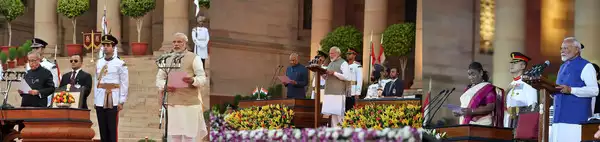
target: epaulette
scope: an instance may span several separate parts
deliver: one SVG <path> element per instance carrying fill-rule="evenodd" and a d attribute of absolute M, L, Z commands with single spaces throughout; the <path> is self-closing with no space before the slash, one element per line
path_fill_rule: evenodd
<path fill-rule="evenodd" d="M 361 66 L 359 63 L 358 68 L 362 68 L 362 64 Z"/>
<path fill-rule="evenodd" d="M 52 68 L 52 69 L 56 69 L 57 67 L 55 64 Z"/>

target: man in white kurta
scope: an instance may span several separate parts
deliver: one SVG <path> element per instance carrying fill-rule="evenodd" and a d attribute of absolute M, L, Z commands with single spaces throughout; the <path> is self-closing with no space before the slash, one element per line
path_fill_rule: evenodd
<path fill-rule="evenodd" d="M 59 83 L 58 67 L 53 63 L 48 60 L 47 58 L 43 57 L 42 58 L 40 63 L 41 64 L 39 65 L 48 70 L 52 73 L 53 79 L 54 84 L 55 82 L 55 87 L 58 87 Z M 44 49 L 46 48 L 47 44 L 48 43 L 43 40 L 38 38 L 34 38 L 33 40 L 32 38 L 32 44 L 31 46 L 32 50 L 43 56 L 44 55 Z M 51 96 L 48 96 L 48 106 L 52 105 L 51 104 L 52 99 L 53 95 L 49 95 Z M 29 63 L 26 63 L 25 67 L 28 72 L 30 69 Z"/>
<path fill-rule="evenodd" d="M 103 142 L 116 142 L 118 138 L 118 120 L 119 113 L 123 108 L 123 106 L 127 99 L 129 82 L 128 69 L 124 61 L 118 58 L 114 58 L 115 48 L 113 47 L 119 43 L 113 35 L 104 35 L 102 38 L 102 44 L 105 46 L 104 51 L 105 55 L 104 58 L 98 59 L 96 63 L 96 74 L 97 76 L 94 91 L 94 103 L 98 121 L 98 125 L 100 132 L 100 137 Z"/>
<path fill-rule="evenodd" d="M 552 126 L 549 140 L 552 142 L 577 142 L 581 141 L 581 124 L 587 121 L 587 120 L 591 115 L 591 102 L 592 98 L 598 95 L 598 87 L 595 70 L 592 64 L 580 56 L 584 46 L 573 37 L 564 38 L 561 48 L 561 58 L 563 62 L 558 72 L 556 82 L 557 86 L 556 89 L 561 91 L 552 94 L 554 101 L 554 113 Z"/>
<path fill-rule="evenodd" d="M 198 27 L 193 28 L 192 35 L 192 39 L 195 45 L 194 50 L 193 48 L 194 53 L 200 57 L 204 66 L 205 63 L 206 65 L 205 61 L 208 57 L 208 45 L 210 38 L 209 32 L 207 28 L 205 26 L 204 28 L 205 19 L 207 19 L 203 16 L 198 16 L 197 21 L 199 25 Z"/>
<path fill-rule="evenodd" d="M 518 117 L 519 112 L 529 112 L 534 111 L 537 103 L 537 90 L 530 85 L 522 81 L 522 76 L 526 67 L 527 67 L 527 62 L 529 62 L 530 58 L 523 54 L 518 52 L 512 52 L 511 55 L 511 60 L 510 64 L 509 71 L 513 76 L 513 81 L 510 83 L 507 96 L 506 97 L 506 104 L 507 108 L 505 112 L 504 119 L 504 127 L 516 128 Z"/>
<path fill-rule="evenodd" d="M 326 77 L 325 93 L 323 101 L 322 113 L 331 115 L 331 126 L 336 126 L 342 122 L 345 112 L 345 105 L 346 97 L 350 92 L 349 87 L 350 89 L 349 79 L 350 73 L 350 69 L 348 64 L 345 60 L 340 57 L 341 51 L 338 47 L 332 47 L 329 52 L 331 62 L 329 64 L 327 68 Z"/>
<path fill-rule="evenodd" d="M 188 39 L 186 35 L 182 33 L 176 33 L 173 43 L 173 54 L 179 56 L 184 56 L 181 60 L 181 68 L 170 70 L 171 75 L 180 73 L 182 74 L 186 74 L 186 77 L 179 79 L 185 83 L 184 86 L 178 86 L 174 83 L 169 82 L 167 86 L 168 98 L 167 97 L 168 111 L 168 141 L 179 142 L 193 142 L 200 141 L 208 134 L 205 119 L 204 121 L 203 112 L 209 109 L 209 105 L 208 94 L 202 95 L 200 90 L 206 83 L 205 73 L 202 62 L 199 57 L 195 54 L 186 50 Z M 157 87 L 161 90 L 165 90 L 164 86 L 166 82 L 167 76 L 164 70 L 160 70 L 157 74 L 156 83 Z M 168 66 L 173 62 L 172 58 L 168 58 L 166 62 Z M 160 94 L 160 102 L 162 100 L 163 94 Z M 169 80 L 177 80 L 174 78 L 169 78 Z"/>

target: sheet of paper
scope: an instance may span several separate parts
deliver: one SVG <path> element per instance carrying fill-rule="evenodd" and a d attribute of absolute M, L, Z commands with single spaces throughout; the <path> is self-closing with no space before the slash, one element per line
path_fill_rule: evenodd
<path fill-rule="evenodd" d="M 283 83 L 290 83 L 291 81 L 291 79 L 289 77 L 285 76 L 278 76 L 278 79 Z"/>
<path fill-rule="evenodd" d="M 188 83 L 184 82 L 183 79 L 183 78 L 187 77 L 187 73 L 182 71 L 174 71 L 169 74 L 168 86 L 169 86 L 177 88 L 184 88 L 188 87 Z"/>
<path fill-rule="evenodd" d="M 460 106 L 452 104 L 447 104 L 444 106 L 454 112 L 458 113 L 462 113 L 461 109 L 462 109 Z"/>
<path fill-rule="evenodd" d="M 23 80 L 24 81 L 16 82 L 18 84 L 15 86 L 18 86 L 18 90 L 23 91 L 21 92 L 27 93 L 31 90 L 32 90 L 28 84 Z"/>

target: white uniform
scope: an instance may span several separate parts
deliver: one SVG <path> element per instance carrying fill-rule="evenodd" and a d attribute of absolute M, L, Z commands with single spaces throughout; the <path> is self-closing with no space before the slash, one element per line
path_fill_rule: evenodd
<path fill-rule="evenodd" d="M 516 78 L 518 79 L 512 81 L 509 86 L 511 86 L 508 88 L 511 88 L 506 96 L 506 106 L 507 108 L 514 107 L 520 107 L 533 106 L 537 104 L 538 100 L 537 95 L 538 97 L 537 90 L 530 85 L 522 81 L 521 77 Z M 510 120 L 509 112 L 505 111 L 504 122 L 504 127 L 511 127 L 509 120 Z"/>
<path fill-rule="evenodd" d="M 324 76 L 320 76 L 319 78 L 320 78 L 320 95 L 321 101 L 320 99 L 321 103 L 323 100 L 324 90 L 326 81 L 325 80 Z M 312 92 L 311 95 L 311 99 L 315 99 L 316 91 L 315 93 L 316 85 L 316 79 L 314 79 L 318 76 L 314 75 L 313 77 L 312 86 L 314 89 L 310 91 Z M 322 67 L 325 68 L 326 70 L 326 67 Z"/>
<path fill-rule="evenodd" d="M 365 99 L 379 98 L 378 93 L 378 89 L 383 89 L 381 90 L 385 89 L 382 87 L 386 84 L 382 84 L 381 82 L 377 82 L 377 83 L 372 84 L 368 86 L 367 94 L 366 95 Z"/>
<path fill-rule="evenodd" d="M 41 64 L 39 65 L 48 70 L 52 73 L 53 79 L 54 84 L 56 88 L 57 88 L 60 82 L 59 83 L 58 67 L 53 63 L 49 61 L 45 58 L 43 58 L 40 63 Z M 53 95 L 49 95 L 51 96 L 48 96 L 48 106 L 52 105 L 51 104 L 52 99 Z M 31 70 L 30 69 L 29 63 L 25 63 L 27 64 L 25 66 L 27 71 Z"/>
<path fill-rule="evenodd" d="M 105 95 L 107 90 L 102 88 L 97 88 L 98 84 L 118 84 L 119 88 L 112 89 L 112 97 L 113 107 L 126 102 L 128 94 L 128 88 L 129 82 L 128 69 L 125 65 L 124 61 L 117 58 L 113 58 L 112 60 L 108 61 L 101 59 L 97 60 L 96 68 L 96 72 L 95 84 L 93 85 L 94 89 L 94 102 L 95 106 L 102 107 L 104 106 Z M 98 83 L 98 77 L 100 77 L 102 68 L 106 65 L 107 66 L 106 75 L 105 74 Z"/>
<path fill-rule="evenodd" d="M 203 27 L 195 27 L 192 32 L 192 38 L 195 45 L 194 52 L 197 55 L 202 59 L 204 59 L 208 58 L 208 43 L 210 39 L 209 33 L 207 28 Z"/>
<path fill-rule="evenodd" d="M 362 87 L 362 67 L 358 62 L 354 61 L 355 62 L 349 65 L 350 71 L 349 80 L 351 83 L 351 91 L 349 95 L 352 96 L 359 96 L 361 95 Z"/>

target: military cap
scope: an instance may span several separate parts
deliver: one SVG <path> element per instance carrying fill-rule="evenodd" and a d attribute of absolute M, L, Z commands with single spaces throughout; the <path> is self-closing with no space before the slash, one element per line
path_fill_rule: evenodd
<path fill-rule="evenodd" d="M 43 40 L 38 38 L 34 38 L 32 41 L 32 43 L 31 47 L 34 48 L 40 48 L 38 47 L 44 48 L 48 45 L 47 42 L 46 42 Z"/>
<path fill-rule="evenodd" d="M 118 40 L 113 36 L 109 34 L 102 36 L 102 40 L 101 43 L 104 44 L 109 44 L 116 45 L 118 44 Z"/>
<path fill-rule="evenodd" d="M 358 54 L 357 50 L 352 48 L 348 48 L 348 50 L 347 54 L 352 54 L 350 53 L 357 55 L 358 55 Z"/>
<path fill-rule="evenodd" d="M 581 48 L 582 49 L 584 49 L 584 45 L 581 43 L 580 42 Z"/>
<path fill-rule="evenodd" d="M 523 54 L 519 52 L 512 52 L 511 54 L 511 58 L 513 62 L 520 61 L 528 62 L 532 59 Z"/>
<path fill-rule="evenodd" d="M 321 57 L 327 58 L 328 56 L 328 54 L 321 50 L 320 49 L 317 53 L 317 56 L 323 56 Z"/>

